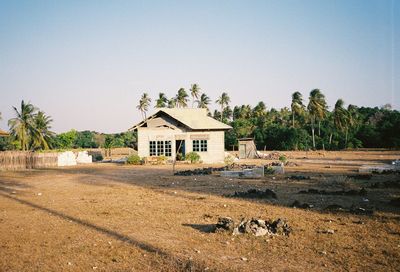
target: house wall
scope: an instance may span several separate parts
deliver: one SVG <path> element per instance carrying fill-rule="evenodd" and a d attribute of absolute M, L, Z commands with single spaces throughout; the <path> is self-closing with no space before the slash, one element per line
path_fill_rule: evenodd
<path fill-rule="evenodd" d="M 185 140 L 186 153 L 193 151 L 193 139 L 199 140 L 204 139 L 208 139 L 208 148 L 207 152 L 197 152 L 200 156 L 202 161 L 205 163 L 219 163 L 224 161 L 225 154 L 224 147 L 224 131 L 190 131 L 180 128 L 175 127 L 174 129 L 166 127 L 138 127 L 138 155 L 141 157 L 149 157 L 149 141 L 155 141 L 160 140 L 165 141 L 172 140 L 172 148 L 173 160 L 175 157 L 176 151 L 175 140 Z"/>

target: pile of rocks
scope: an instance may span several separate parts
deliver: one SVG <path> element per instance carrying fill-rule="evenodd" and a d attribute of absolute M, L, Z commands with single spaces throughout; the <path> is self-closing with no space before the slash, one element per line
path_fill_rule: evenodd
<path fill-rule="evenodd" d="M 333 195 L 352 196 L 359 196 L 357 195 L 363 196 L 367 195 L 367 191 L 363 188 L 359 190 L 351 190 L 345 191 L 347 190 L 332 191 L 320 190 L 312 188 L 307 190 L 302 190 L 297 193 L 300 194 L 312 194 L 329 195 Z"/>
<path fill-rule="evenodd" d="M 258 189 L 249 189 L 248 191 L 244 191 L 244 192 L 237 191 L 232 195 L 229 196 L 234 197 L 247 198 L 266 199 L 264 198 L 268 199 L 272 198 L 277 199 L 277 194 L 273 191 L 269 189 L 266 189 L 265 191 Z"/>
<path fill-rule="evenodd" d="M 251 234 L 255 236 L 276 235 L 282 235 L 289 236 L 292 230 L 285 220 L 281 219 L 274 220 L 265 220 L 252 218 L 251 220 L 242 219 L 240 223 L 236 225 L 233 219 L 229 217 L 220 217 L 216 225 L 216 232 L 230 232 L 234 235 L 247 234 Z"/>
<path fill-rule="evenodd" d="M 202 168 L 191 170 L 185 170 L 173 173 L 175 174 L 173 175 L 180 176 L 184 176 L 203 175 L 210 175 L 214 172 L 224 171 L 227 168 L 223 167 L 217 168 L 210 167 L 208 168 Z"/>

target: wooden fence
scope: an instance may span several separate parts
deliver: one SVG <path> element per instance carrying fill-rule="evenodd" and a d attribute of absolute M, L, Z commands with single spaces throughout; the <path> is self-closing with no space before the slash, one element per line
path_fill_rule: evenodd
<path fill-rule="evenodd" d="M 51 153 L 38 153 L 34 152 L 12 151 L 5 151 L 0 153 L 0 170 L 18 170 L 40 168 L 44 168 L 57 167 L 58 161 L 58 153 L 55 152 Z"/>

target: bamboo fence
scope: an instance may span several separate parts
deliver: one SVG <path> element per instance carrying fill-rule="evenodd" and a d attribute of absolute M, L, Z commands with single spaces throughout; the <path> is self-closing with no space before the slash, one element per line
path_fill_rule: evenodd
<path fill-rule="evenodd" d="M 58 153 L 55 152 L 49 153 L 25 152 L 23 151 L 5 151 L 0 153 L 0 170 L 20 170 L 27 169 L 46 168 L 57 167 L 58 161 Z"/>

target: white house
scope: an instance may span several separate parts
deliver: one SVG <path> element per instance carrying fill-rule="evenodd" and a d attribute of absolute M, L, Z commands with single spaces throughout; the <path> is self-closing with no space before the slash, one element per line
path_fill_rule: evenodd
<path fill-rule="evenodd" d="M 176 154 L 181 153 L 184 155 L 192 151 L 197 152 L 204 163 L 212 163 L 223 162 L 225 157 L 224 144 L 224 132 L 231 129 L 231 127 L 208 116 L 206 109 L 190 108 L 163 108 L 130 129 L 131 130 L 137 130 L 138 144 L 138 155 L 141 157 L 162 156 L 163 155 L 172 159 L 175 159 Z"/>

